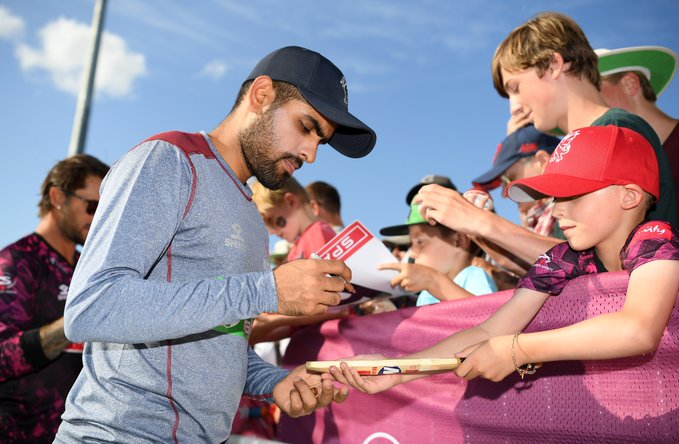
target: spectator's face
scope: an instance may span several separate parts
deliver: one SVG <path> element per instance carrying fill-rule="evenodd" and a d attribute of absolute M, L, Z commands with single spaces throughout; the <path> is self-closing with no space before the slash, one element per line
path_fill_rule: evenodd
<path fill-rule="evenodd" d="M 67 196 L 60 210 L 56 211 L 57 224 L 63 236 L 78 245 L 83 245 L 87 237 L 93 218 L 93 214 L 89 214 L 95 206 L 95 202 L 99 202 L 99 190 L 102 179 L 94 176 L 88 176 L 85 181 L 85 186 L 74 191 L 73 195 Z"/>
<path fill-rule="evenodd" d="M 444 238 L 440 230 L 436 227 L 431 226 L 427 224 L 417 224 L 408 226 L 412 244 L 410 252 L 410 256 L 414 259 L 416 264 L 426 265 L 446 274 L 454 265 L 454 255 L 456 248 Z"/>
<path fill-rule="evenodd" d="M 513 181 L 536 176 L 543 174 L 545 166 L 538 162 L 537 158 L 534 155 L 521 158 L 505 171 L 501 178 L 503 183 L 503 195 L 506 195 L 506 187 Z"/>
<path fill-rule="evenodd" d="M 241 132 L 239 139 L 246 164 L 251 173 L 266 187 L 272 189 L 277 189 L 305 162 L 314 163 L 319 144 L 328 142 L 334 132 L 336 125 L 325 118 L 307 103 L 299 100 L 293 99 L 278 107 L 270 108 L 266 111 L 249 126 Z"/>
<path fill-rule="evenodd" d="M 506 188 L 511 181 L 537 176 L 544 173 L 544 165 L 537 161 L 535 156 L 521 158 L 505 171 L 505 173 L 502 177 L 503 187 L 503 196 L 506 196 Z M 522 225 L 527 226 L 526 216 L 528 212 L 536 203 L 536 202 L 517 203 L 519 209 Z"/>
<path fill-rule="evenodd" d="M 623 217 L 620 202 L 620 194 L 625 188 L 620 186 L 609 186 L 600 190 L 572 198 L 557 199 L 552 214 L 556 218 L 570 246 L 575 250 L 579 251 L 598 246 L 606 239 L 615 238 L 625 240 L 629 234 L 628 230 L 620 222 Z M 617 231 L 622 231 L 615 236 L 612 234 Z"/>
<path fill-rule="evenodd" d="M 630 98 L 625 92 L 622 82 L 616 84 L 604 78 L 601 84 L 601 94 L 604 100 L 609 107 L 615 107 L 624 109 L 630 112 L 633 108 Z"/>
<path fill-rule="evenodd" d="M 530 67 L 529 69 L 513 72 L 502 70 L 502 75 L 506 92 L 510 97 L 512 113 L 516 113 L 530 110 L 532 119 L 536 129 L 546 132 L 550 131 L 559 126 L 557 121 L 557 117 L 554 112 L 556 98 L 553 93 L 553 86 L 547 73 L 541 77 L 538 76 L 536 69 Z"/>
<path fill-rule="evenodd" d="M 292 216 L 293 214 L 292 207 L 285 204 L 272 207 L 266 210 L 262 216 L 270 234 L 275 235 L 289 242 L 294 243 L 299 235 L 299 228 Z"/>

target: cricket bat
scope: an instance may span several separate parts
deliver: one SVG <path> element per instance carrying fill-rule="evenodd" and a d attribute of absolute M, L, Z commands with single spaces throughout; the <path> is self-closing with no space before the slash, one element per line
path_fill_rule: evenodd
<path fill-rule="evenodd" d="M 317 361 L 306 361 L 306 370 L 313 372 L 328 372 L 331 365 L 339 368 L 341 362 L 345 362 L 352 368 L 356 369 L 360 376 L 370 376 L 396 374 L 410 374 L 449 371 L 456 369 L 461 363 L 463 359 L 457 358 L 419 359 L 405 359 L 359 360 Z"/>

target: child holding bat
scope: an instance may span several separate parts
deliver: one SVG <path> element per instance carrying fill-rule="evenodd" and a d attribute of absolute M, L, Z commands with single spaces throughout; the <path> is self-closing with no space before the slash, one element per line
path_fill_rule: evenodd
<path fill-rule="evenodd" d="M 653 148 L 642 135 L 630 129 L 610 125 L 582 128 L 571 132 L 557 146 L 543 175 L 515 181 L 508 188 L 509 197 L 518 202 L 551 196 L 556 199 L 554 213 L 567 239 L 541 255 L 521 281 L 513 297 L 487 320 L 475 327 L 455 333 L 437 344 L 406 358 L 465 358 L 454 372 L 465 379 L 483 377 L 498 382 L 516 370 L 523 377 L 535 372 L 540 363 L 564 360 L 590 360 L 619 358 L 645 354 L 655 350 L 663 334 L 679 291 L 679 232 L 666 221 L 645 219 L 648 212 L 660 194 L 658 162 Z M 531 333 L 521 333 L 550 296 L 558 297 L 567 282 L 578 276 L 625 269 L 630 275 L 624 306 L 617 312 L 602 314 L 563 328 Z M 418 374 L 396 374 L 362 377 L 344 361 L 339 367 L 331 365 L 330 372 L 336 380 L 368 393 L 380 392 L 424 375 Z M 420 205 L 423 216 L 432 222 L 446 225 L 448 220 L 455 217 L 448 209 L 442 189 L 434 184 L 421 189 L 415 200 Z"/>

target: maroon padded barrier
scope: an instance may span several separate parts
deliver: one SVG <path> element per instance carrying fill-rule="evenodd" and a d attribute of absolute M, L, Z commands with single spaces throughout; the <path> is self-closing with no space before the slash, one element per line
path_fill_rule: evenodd
<path fill-rule="evenodd" d="M 536 374 L 523 381 L 515 373 L 498 384 L 479 378 L 468 383 L 449 373 L 416 380 L 377 395 L 366 395 L 354 390 L 347 401 L 316 412 L 313 416 L 297 419 L 284 418 L 280 425 L 278 439 L 292 443 L 407 443 L 470 442 L 474 443 L 577 442 L 679 442 L 679 314 L 676 305 L 657 352 L 653 354 L 632 358 L 601 361 L 548 362 Z M 310 360 L 331 360 L 367 353 L 380 353 L 393 357 L 404 355 L 431 345 L 454 332 L 477 324 L 485 319 L 512 296 L 508 291 L 479 297 L 373 315 L 326 322 L 297 332 L 287 350 L 285 360 L 289 367 Z M 628 279 L 626 271 L 582 277 L 571 281 L 560 296 L 550 298 L 526 331 L 536 331 L 560 327 L 603 313 L 615 311 L 623 305 Z"/>

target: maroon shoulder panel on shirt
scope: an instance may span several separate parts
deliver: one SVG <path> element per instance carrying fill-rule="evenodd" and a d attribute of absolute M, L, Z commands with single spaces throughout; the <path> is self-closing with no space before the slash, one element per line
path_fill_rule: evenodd
<path fill-rule="evenodd" d="M 170 131 L 168 132 L 160 133 L 150 137 L 145 142 L 157 140 L 164 141 L 174 145 L 180 148 L 188 155 L 195 154 L 200 154 L 210 159 L 214 159 L 216 157 L 202 134 L 198 133 L 189 133 L 177 131 Z"/>

